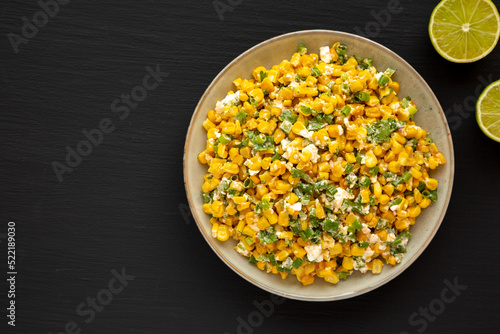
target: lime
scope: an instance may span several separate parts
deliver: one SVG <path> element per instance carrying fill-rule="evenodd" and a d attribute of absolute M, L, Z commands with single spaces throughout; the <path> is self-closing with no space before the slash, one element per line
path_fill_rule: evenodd
<path fill-rule="evenodd" d="M 500 142 L 500 80 L 494 82 L 487 87 L 485 89 L 478 99 L 476 109 L 476 119 L 479 126 L 483 132 L 485 134 L 493 140 Z"/>
<path fill-rule="evenodd" d="M 474 62 L 486 56 L 493 50 L 496 45 L 500 35 L 500 17 L 496 7 L 491 0 L 442 0 L 435 8 L 432 13 L 429 25 L 429 34 L 433 45 L 438 53 L 443 57 L 451 62 L 462 63 Z"/>

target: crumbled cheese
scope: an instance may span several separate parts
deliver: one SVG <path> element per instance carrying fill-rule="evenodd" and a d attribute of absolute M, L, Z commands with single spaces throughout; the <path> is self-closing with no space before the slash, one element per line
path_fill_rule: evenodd
<path fill-rule="evenodd" d="M 305 129 L 303 130 L 301 130 L 298 134 L 301 136 L 310 140 L 312 140 L 312 136 L 314 132 L 312 131 L 308 131 Z"/>
<path fill-rule="evenodd" d="M 314 163 L 317 163 L 318 159 L 320 159 L 320 157 L 318 153 L 318 149 L 315 145 L 311 144 L 302 149 L 304 150 L 302 151 L 307 151 L 311 153 L 311 156 L 310 161 Z"/>
<path fill-rule="evenodd" d="M 371 257 L 374 253 L 374 251 L 369 247 L 368 246 L 365 250 L 364 254 L 363 255 L 363 259 L 368 262 L 372 260 L 371 259 L 369 260 L 367 259 L 371 258 Z"/>
<path fill-rule="evenodd" d="M 396 212 L 398 210 L 399 206 L 400 205 L 394 205 L 390 207 L 390 210 L 394 212 Z"/>
<path fill-rule="evenodd" d="M 340 228 L 340 230 L 343 235 L 347 235 L 348 233 L 348 226 L 346 225 L 342 225 Z"/>
<path fill-rule="evenodd" d="M 343 127 L 341 125 L 337 125 L 339 130 L 338 129 L 339 133 L 339 136 L 342 136 L 344 133 Z"/>
<path fill-rule="evenodd" d="M 259 170 L 253 170 L 249 169 L 249 175 L 252 176 L 253 176 L 259 173 Z"/>
<path fill-rule="evenodd" d="M 325 66 L 324 73 L 326 75 L 332 75 L 334 72 L 334 67 L 332 65 L 328 64 Z"/>
<path fill-rule="evenodd" d="M 320 57 L 322 61 L 326 63 L 330 63 L 332 59 L 332 56 L 330 52 L 330 47 L 328 46 L 323 46 L 321 47 L 320 48 Z"/>
<path fill-rule="evenodd" d="M 385 243 L 379 242 L 378 245 L 379 250 L 383 251 L 384 250 L 388 247 L 384 244 Z"/>
<path fill-rule="evenodd" d="M 220 101 L 219 100 L 216 104 L 215 111 L 218 113 L 223 113 L 224 111 L 224 106 L 222 102 Z"/>
<path fill-rule="evenodd" d="M 277 233 L 276 231 L 276 235 L 279 239 L 280 238 L 284 235 L 284 232 L 282 232 L 278 231 Z"/>
<path fill-rule="evenodd" d="M 346 199 L 351 199 L 354 197 L 347 192 L 347 191 L 342 188 L 338 187 L 340 188 L 337 188 L 337 191 L 334 196 L 334 200 L 333 203 L 337 209 L 340 209 L 342 205 L 343 200 Z"/>
<path fill-rule="evenodd" d="M 235 92 L 237 93 L 230 94 L 225 97 L 221 102 L 226 105 L 235 103 L 239 102 L 239 91 Z"/>
<path fill-rule="evenodd" d="M 323 261 L 323 256 L 321 246 L 320 244 L 315 244 L 313 245 L 305 246 L 304 249 L 305 249 L 307 253 L 307 257 L 309 261 L 314 261 L 319 262 Z"/>
<path fill-rule="evenodd" d="M 282 266 L 286 268 L 291 268 L 292 264 L 293 264 L 293 260 L 289 257 L 288 257 L 283 261 Z"/>
<path fill-rule="evenodd" d="M 368 269 L 366 265 L 363 261 L 363 260 L 358 258 L 355 262 L 354 267 L 355 270 L 359 270 L 361 273 L 365 273 Z"/>
<path fill-rule="evenodd" d="M 285 208 L 290 208 L 294 211 L 301 211 L 302 209 L 302 204 L 299 202 L 296 203 L 292 205 L 285 201 Z"/>
<path fill-rule="evenodd" d="M 273 102 L 273 107 L 276 107 L 281 109 L 282 111 L 283 109 L 283 101 L 281 100 L 275 99 Z"/>
<path fill-rule="evenodd" d="M 376 78 L 377 82 L 381 79 L 379 78 L 385 73 L 379 72 L 378 72 L 373 76 Z"/>
<path fill-rule="evenodd" d="M 290 143 L 291 142 L 287 139 L 283 139 L 280 143 L 281 143 L 283 151 L 285 151 L 288 146 Z"/>
<path fill-rule="evenodd" d="M 391 233 L 387 235 L 387 241 L 391 242 L 395 240 L 396 238 L 394 233 Z"/>
<path fill-rule="evenodd" d="M 379 242 L 380 240 L 379 236 L 375 234 L 371 234 L 369 239 L 369 243 L 371 244 L 375 244 Z"/>
<path fill-rule="evenodd" d="M 299 87 L 299 83 L 295 81 L 292 81 L 289 85 L 289 87 L 293 89 L 297 89 Z"/>
<path fill-rule="evenodd" d="M 367 235 L 371 233 L 371 231 L 367 224 L 363 223 L 362 225 L 363 227 L 361 231 L 365 234 L 367 234 Z"/>

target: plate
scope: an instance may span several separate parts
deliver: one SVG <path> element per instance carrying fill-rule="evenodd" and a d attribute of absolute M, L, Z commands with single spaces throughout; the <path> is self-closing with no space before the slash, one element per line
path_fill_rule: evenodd
<path fill-rule="evenodd" d="M 404 60 L 386 47 L 363 37 L 343 32 L 324 30 L 309 30 L 289 33 L 269 39 L 247 50 L 231 62 L 218 74 L 205 91 L 194 111 L 187 133 L 184 151 L 184 182 L 189 205 L 197 225 L 208 244 L 224 263 L 247 281 L 271 293 L 293 299 L 311 301 L 328 301 L 346 299 L 368 292 L 389 282 L 403 272 L 421 255 L 435 235 L 445 215 L 451 195 L 454 175 L 454 159 L 452 138 L 444 113 L 435 95 L 422 77 Z M 285 59 L 289 59 L 299 45 L 305 45 L 311 53 L 319 53 L 319 48 L 326 45 L 330 46 L 338 41 L 348 45 L 348 53 L 363 57 L 374 57 L 374 66 L 380 69 L 390 67 L 397 70 L 393 78 L 400 83 L 399 96 L 411 96 L 419 109 L 414 121 L 428 132 L 448 162 L 431 172 L 431 176 L 439 181 L 438 201 L 424 210 L 410 230 L 413 236 L 409 242 L 407 251 L 401 263 L 395 266 L 384 266 L 381 274 L 375 275 L 370 273 L 362 274 L 357 271 L 346 280 L 334 285 L 318 279 L 312 285 L 304 287 L 296 278 L 290 276 L 284 280 L 278 275 L 268 274 L 249 263 L 247 258 L 234 251 L 235 239 L 221 242 L 211 237 L 211 226 L 208 215 L 202 211 L 203 200 L 200 195 L 203 177 L 208 167 L 198 162 L 197 154 L 205 149 L 206 141 L 206 132 L 202 126 L 209 110 L 214 109 L 216 102 L 223 99 L 229 90 L 235 90 L 231 82 L 237 78 L 251 78 L 252 70 L 259 66 L 269 68 Z"/>

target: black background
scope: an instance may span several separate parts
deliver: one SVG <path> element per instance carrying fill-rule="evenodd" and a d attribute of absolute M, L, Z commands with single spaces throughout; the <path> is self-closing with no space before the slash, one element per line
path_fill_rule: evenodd
<path fill-rule="evenodd" d="M 401 0 L 402 12 L 376 22 L 377 13 L 386 9 L 389 1 L 232 1 L 233 5 L 220 19 L 211 1 L 70 1 L 15 54 L 7 33 L 21 34 L 24 16 L 30 19 L 40 8 L 35 1 L 3 1 L 0 5 L 0 75 L 1 197 L 0 224 L 1 276 L 6 277 L 7 244 L 5 239 L 9 220 L 16 223 L 17 262 L 16 327 L 6 326 L 7 289 L 4 277 L 0 286 L 1 333 L 61 333 L 68 322 L 75 321 L 83 333 L 237 333 L 238 317 L 247 320 L 257 309 L 252 302 L 269 300 L 269 294 L 243 280 L 223 264 L 207 245 L 188 213 L 183 181 L 182 160 L 185 135 L 193 110 L 208 84 L 226 64 L 253 45 L 286 32 L 309 29 L 329 29 L 364 34 L 396 52 L 411 64 L 431 86 L 447 113 L 455 146 L 456 172 L 453 194 L 445 220 L 432 243 L 415 264 L 391 282 L 372 292 L 349 300 L 325 303 L 311 303 L 288 300 L 276 306 L 271 315 L 245 332 L 272 333 L 325 331 L 393 333 L 424 331 L 428 333 L 498 333 L 500 307 L 498 245 L 499 223 L 500 145 L 484 136 L 477 126 L 472 105 L 484 82 L 500 79 L 500 48 L 496 48 L 487 58 L 472 64 L 451 64 L 439 56 L 432 47 L 427 30 L 430 15 L 438 1 Z M 73 148 L 84 138 L 82 131 L 97 128 L 102 118 L 111 118 L 116 128 L 70 173 L 65 173 L 59 183 L 51 165 L 54 161 L 64 163 L 67 144 Z M 157 66 L 170 74 L 124 121 L 109 109 L 112 101 L 142 83 L 147 67 Z M 123 269 L 135 278 L 88 324 L 75 308 L 107 287 L 113 271 Z M 409 322 L 410 314 L 437 303 L 446 281 L 456 280 L 468 288 L 434 318 L 416 325 Z"/>

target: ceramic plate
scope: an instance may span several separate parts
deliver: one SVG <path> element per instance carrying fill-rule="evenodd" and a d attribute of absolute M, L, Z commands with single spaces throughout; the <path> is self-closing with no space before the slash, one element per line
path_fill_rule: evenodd
<path fill-rule="evenodd" d="M 243 53 L 235 59 L 222 70 L 207 88 L 194 111 L 187 134 L 184 152 L 184 179 L 187 196 L 192 213 L 201 232 L 207 242 L 217 255 L 235 272 L 249 282 L 272 293 L 292 299 L 312 301 L 328 301 L 350 298 L 368 292 L 389 282 L 410 266 L 422 253 L 429 244 L 436 233 L 444 217 L 451 195 L 454 171 L 454 162 L 452 138 L 442 109 L 435 95 L 422 77 L 404 60 L 395 53 L 383 46 L 363 37 L 343 32 L 320 30 L 311 30 L 290 33 L 266 40 Z M 408 249 L 401 263 L 395 266 L 385 265 L 380 275 L 355 273 L 346 280 L 334 285 L 317 278 L 314 284 L 304 287 L 293 275 L 284 280 L 278 275 L 268 274 L 249 263 L 247 258 L 237 253 L 234 249 L 236 241 L 231 239 L 223 243 L 212 237 L 209 216 L 202 211 L 203 200 L 200 195 L 203 177 L 208 167 L 198 162 L 197 155 L 206 147 L 206 132 L 202 126 L 209 110 L 214 109 L 216 102 L 223 99 L 229 90 L 235 90 L 231 82 L 237 78 L 250 78 L 253 69 L 261 65 L 267 68 L 291 57 L 299 45 L 305 45 L 310 53 L 319 53 L 319 46 L 331 45 L 338 41 L 348 45 L 348 53 L 363 57 L 374 57 L 374 65 L 379 69 L 392 68 L 397 70 L 394 76 L 395 80 L 400 83 L 399 97 L 411 96 L 418 108 L 415 120 L 417 124 L 427 130 L 447 160 L 446 164 L 431 172 L 431 176 L 439 180 L 438 201 L 425 209 L 411 228 L 412 237 L 408 244 Z"/>

